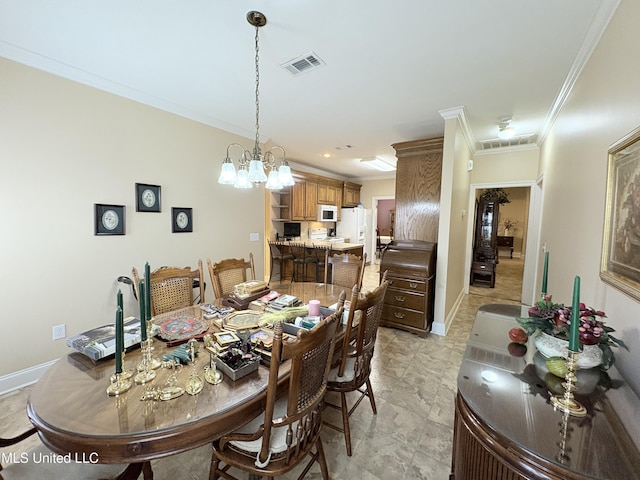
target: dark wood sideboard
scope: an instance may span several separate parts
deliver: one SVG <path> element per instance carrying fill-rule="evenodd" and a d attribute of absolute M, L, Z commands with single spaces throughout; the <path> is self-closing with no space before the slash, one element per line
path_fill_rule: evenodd
<path fill-rule="evenodd" d="M 579 418 L 554 410 L 550 402 L 551 393 L 559 394 L 563 392 L 562 380 L 548 373 L 544 358 L 536 349 L 531 337 L 525 348 L 510 346 L 508 330 L 518 325 L 514 317 L 527 316 L 527 308 L 516 305 L 483 305 L 478 311 L 457 379 L 458 392 L 456 398 L 451 480 L 527 480 L 640 479 L 640 432 L 636 425 L 640 410 L 640 401 L 612 367 L 606 377 L 598 368 L 578 370 L 576 399 L 587 408 L 587 416 Z M 612 379 L 616 388 L 608 388 Z"/>
<path fill-rule="evenodd" d="M 436 243 L 406 240 L 408 241 L 391 241 L 383 251 L 380 266 L 380 279 L 386 270 L 389 283 L 385 296 L 381 320 L 381 325 L 399 328 L 409 331 L 423 337 L 430 331 L 434 318 Z"/>
<path fill-rule="evenodd" d="M 497 238 L 497 245 L 498 249 L 503 248 L 509 248 L 510 250 L 510 256 L 511 260 L 513 258 L 514 242 L 514 237 L 512 236 L 502 236 L 498 235 Z"/>

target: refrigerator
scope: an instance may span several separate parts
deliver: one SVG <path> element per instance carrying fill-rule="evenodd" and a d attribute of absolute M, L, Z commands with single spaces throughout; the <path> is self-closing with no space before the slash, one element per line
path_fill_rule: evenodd
<path fill-rule="evenodd" d="M 349 238 L 350 243 L 364 244 L 364 251 L 367 256 L 367 263 L 371 262 L 373 258 L 374 246 L 371 241 L 372 235 L 371 229 L 372 223 L 372 210 L 361 208 L 341 208 L 341 220 L 337 222 L 336 237 Z"/>

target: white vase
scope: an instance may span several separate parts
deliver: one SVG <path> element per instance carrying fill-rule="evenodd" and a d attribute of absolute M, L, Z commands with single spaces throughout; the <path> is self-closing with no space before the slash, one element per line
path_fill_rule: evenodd
<path fill-rule="evenodd" d="M 567 358 L 568 354 L 568 346 L 569 342 L 552 336 L 542 332 L 534 339 L 534 343 L 539 352 L 547 358 L 557 356 Z M 583 350 L 578 357 L 577 366 L 584 369 L 596 367 L 602 363 L 602 351 L 597 344 L 595 345 L 583 345 Z"/>

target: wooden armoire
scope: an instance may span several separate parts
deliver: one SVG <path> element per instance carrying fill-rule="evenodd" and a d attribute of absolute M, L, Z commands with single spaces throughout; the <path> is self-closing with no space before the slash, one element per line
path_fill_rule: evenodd
<path fill-rule="evenodd" d="M 380 267 L 380 276 L 386 271 L 389 284 L 385 297 L 381 319 L 381 325 L 403 329 L 424 337 L 431 329 L 434 317 L 436 251 L 438 234 L 440 193 L 442 162 L 443 138 L 435 138 L 394 144 L 397 159 L 395 212 L 393 241 L 383 251 Z"/>
<path fill-rule="evenodd" d="M 443 149 L 443 137 L 398 143 L 392 145 L 396 151 L 397 163 L 396 179 L 394 240 L 417 240 L 436 243 L 438 236 Z"/>

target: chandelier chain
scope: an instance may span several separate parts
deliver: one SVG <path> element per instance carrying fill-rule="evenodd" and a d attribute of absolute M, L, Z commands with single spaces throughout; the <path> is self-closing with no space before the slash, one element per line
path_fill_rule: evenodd
<path fill-rule="evenodd" d="M 256 26 L 255 41 L 255 81 L 256 85 L 255 94 L 256 116 L 255 129 L 256 127 L 256 133 L 254 149 L 254 157 L 258 157 L 260 153 L 259 142 L 259 75 L 259 26 Z"/>

